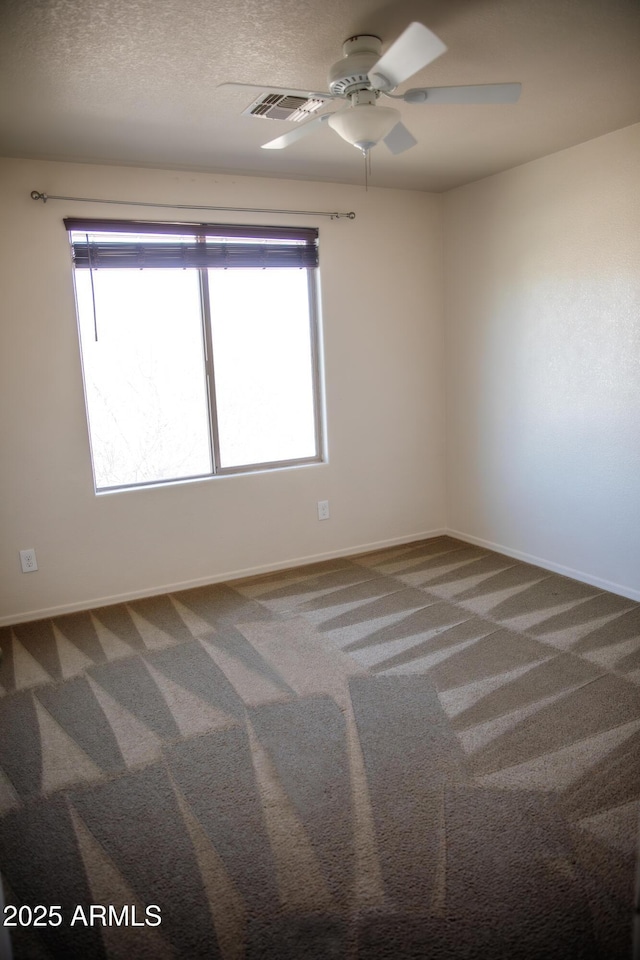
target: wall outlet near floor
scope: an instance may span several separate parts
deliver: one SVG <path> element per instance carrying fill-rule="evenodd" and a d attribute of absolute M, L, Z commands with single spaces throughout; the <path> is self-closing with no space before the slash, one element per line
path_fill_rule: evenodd
<path fill-rule="evenodd" d="M 318 520 L 328 520 L 330 515 L 329 510 L 329 500 L 324 500 L 322 501 L 318 501 L 317 505 L 318 515 Z"/>
<path fill-rule="evenodd" d="M 38 568 L 35 549 L 31 548 L 18 551 L 20 555 L 21 568 L 23 573 L 27 573 L 37 571 Z"/>

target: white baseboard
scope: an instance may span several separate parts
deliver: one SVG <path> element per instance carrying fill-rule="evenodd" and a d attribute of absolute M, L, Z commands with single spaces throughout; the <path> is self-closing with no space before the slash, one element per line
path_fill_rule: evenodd
<path fill-rule="evenodd" d="M 606 580 L 525 552 L 517 550 L 450 528 L 440 528 L 389 539 L 282 561 L 229 571 L 215 575 L 167 584 L 145 590 L 127 592 L 115 595 L 102 596 L 82 601 L 0 617 L 0 626 L 42 619 L 135 600 L 217 583 L 231 581 L 328 560 L 352 556 L 402 545 L 416 541 L 446 535 L 543 568 L 629 599 L 640 602 L 640 590 Z"/>
<path fill-rule="evenodd" d="M 135 600 L 217 583 L 231 581 L 328 560 L 371 552 L 443 535 L 448 532 L 443 528 L 429 531 L 414 533 L 399 537 L 298 558 L 229 571 L 215 575 L 163 585 L 146 590 L 126 592 L 121 594 L 97 597 L 75 603 L 66 604 L 0 617 L 0 626 L 4 626 L 52 617 Z"/>
<path fill-rule="evenodd" d="M 456 530 L 448 528 L 445 534 L 452 537 L 540 567 L 590 585 L 635 601 L 640 601 L 640 590 L 624 585 L 593 576 L 589 574 L 522 551 L 517 550 Z"/>

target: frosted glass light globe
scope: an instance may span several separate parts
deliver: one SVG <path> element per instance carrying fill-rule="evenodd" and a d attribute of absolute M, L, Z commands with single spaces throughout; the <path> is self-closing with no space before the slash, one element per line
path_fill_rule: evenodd
<path fill-rule="evenodd" d="M 346 109 L 338 111 L 330 116 L 328 120 L 329 126 L 345 140 L 365 152 L 375 145 L 390 132 L 400 119 L 400 111 L 395 108 L 385 107 L 369 104 L 356 104 Z"/>

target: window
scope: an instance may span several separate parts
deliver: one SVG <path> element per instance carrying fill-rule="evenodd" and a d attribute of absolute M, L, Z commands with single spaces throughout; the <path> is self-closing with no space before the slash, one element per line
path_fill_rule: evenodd
<path fill-rule="evenodd" d="M 96 490 L 106 490 L 321 461 L 318 344 L 316 309 L 317 229 L 66 220 L 72 247 L 86 401 Z"/>

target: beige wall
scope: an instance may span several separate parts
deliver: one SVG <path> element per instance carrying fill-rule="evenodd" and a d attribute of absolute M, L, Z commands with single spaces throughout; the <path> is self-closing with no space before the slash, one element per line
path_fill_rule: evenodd
<path fill-rule="evenodd" d="M 226 577 L 429 535 L 443 529 L 640 600 L 640 126 L 634 126 L 438 197 L 414 192 L 138 169 L 25 161 L 0 161 L 1 256 L 0 402 L 0 623 Z M 65 214 L 163 218 L 160 210 L 31 201 L 32 188 L 59 194 L 229 206 L 356 210 L 355 222 L 319 220 L 329 452 L 328 464 L 98 496 L 93 493 L 67 241 L 61 221 Z M 40 569 L 31 575 L 19 572 L 18 549 L 35 546 Z M 316 500 L 330 499 L 331 520 L 316 520 Z M 254 215 L 254 222 L 276 222 L 278 218 Z"/>
<path fill-rule="evenodd" d="M 419 537 L 445 526 L 441 282 L 441 198 L 413 192 L 139 169 L 9 160 L 0 162 L 1 379 L 0 580 L 2 587 L 0 621 L 9 622 L 190 583 L 205 582 L 314 557 L 354 552 L 369 545 Z M 319 220 L 329 456 L 328 464 L 98 496 L 93 493 L 67 239 L 61 220 L 67 214 L 161 218 L 170 211 L 30 200 L 33 188 L 51 194 L 231 206 L 357 211 L 356 221 Z M 35 546 L 40 570 L 26 575 L 20 572 L 18 550 Z M 316 500 L 330 499 L 331 520 L 317 521 Z M 251 216 L 253 222 L 278 222 L 278 217 Z M 313 216 L 294 220 L 313 225 Z"/>
<path fill-rule="evenodd" d="M 640 124 L 454 191 L 445 196 L 445 292 L 447 347 L 448 526 L 468 538 L 640 599 Z"/>

